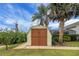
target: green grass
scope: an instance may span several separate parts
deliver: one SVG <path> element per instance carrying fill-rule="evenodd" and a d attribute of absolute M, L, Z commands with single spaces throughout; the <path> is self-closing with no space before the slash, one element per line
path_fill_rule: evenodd
<path fill-rule="evenodd" d="M 79 47 L 79 42 L 77 41 L 73 42 L 75 41 L 71 42 L 65 42 L 66 47 L 67 46 L 74 47 Z"/>
<path fill-rule="evenodd" d="M 10 50 L 7 51 L 3 49 L 1 50 L 0 51 L 0 56 L 79 56 L 79 51 L 77 50 L 45 50 L 43 49 L 44 50 L 36 49 L 29 49 L 31 50 L 26 49 L 22 49 Z"/>
<path fill-rule="evenodd" d="M 17 44 L 14 45 L 9 45 L 9 50 L 6 51 L 5 48 L 0 48 L 0 56 L 79 56 L 79 50 L 63 50 L 49 49 L 11 49 L 17 46 Z M 79 42 L 67 42 L 65 43 L 69 46 L 74 46 L 75 48 L 75 46 L 79 47 Z"/>
<path fill-rule="evenodd" d="M 11 49 L 19 45 L 17 44 L 11 44 L 13 45 L 8 45 L 8 49 Z M 6 47 L 7 46 L 3 45 L 5 47 L 2 48 L 0 48 L 0 50 L 7 48 Z"/>

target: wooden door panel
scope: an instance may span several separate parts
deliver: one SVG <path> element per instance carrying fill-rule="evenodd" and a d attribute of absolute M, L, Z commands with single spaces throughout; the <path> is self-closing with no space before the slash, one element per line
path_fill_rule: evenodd
<path fill-rule="evenodd" d="M 33 46 L 46 46 L 47 44 L 47 29 L 32 29 L 31 35 L 32 33 L 31 39 L 32 37 L 31 44 Z"/>
<path fill-rule="evenodd" d="M 32 37 L 38 37 L 38 33 L 39 35 L 38 30 L 36 30 L 32 29 Z"/>
<path fill-rule="evenodd" d="M 46 46 L 47 44 L 47 40 L 44 38 L 40 38 L 40 45 Z"/>
<path fill-rule="evenodd" d="M 37 38 L 32 38 L 32 42 L 31 45 L 33 46 L 37 46 L 38 45 L 38 41 Z"/>
<path fill-rule="evenodd" d="M 41 37 L 46 36 L 47 36 L 47 30 L 46 29 L 42 29 L 41 31 L 40 29 L 40 35 Z"/>

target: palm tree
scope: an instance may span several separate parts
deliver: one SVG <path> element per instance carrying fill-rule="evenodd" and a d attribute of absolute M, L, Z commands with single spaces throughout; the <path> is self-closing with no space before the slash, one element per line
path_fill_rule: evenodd
<path fill-rule="evenodd" d="M 32 18 L 33 18 L 33 22 L 34 21 L 37 19 L 41 20 L 40 21 L 40 25 L 44 26 L 45 23 L 46 27 L 48 25 L 47 14 L 47 7 L 45 7 L 42 3 L 38 8 L 38 12 L 34 14 Z M 45 18 L 45 19 L 44 20 L 44 18 Z"/>
<path fill-rule="evenodd" d="M 48 5 L 50 10 L 51 10 L 51 11 L 48 16 L 49 16 L 49 19 L 53 21 L 58 21 L 59 23 L 59 44 L 62 45 L 63 45 L 63 41 L 64 31 L 64 22 L 68 20 L 74 16 L 78 16 L 79 14 L 79 4 L 75 4 L 67 3 L 52 3 Z"/>

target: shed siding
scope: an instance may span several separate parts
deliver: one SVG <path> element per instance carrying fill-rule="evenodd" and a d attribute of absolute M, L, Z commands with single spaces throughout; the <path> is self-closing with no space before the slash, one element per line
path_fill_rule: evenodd
<path fill-rule="evenodd" d="M 47 29 L 32 29 L 31 34 L 32 34 L 31 37 L 31 45 L 34 46 L 47 46 Z"/>
<path fill-rule="evenodd" d="M 52 42 L 51 35 L 50 31 L 45 27 L 37 26 L 39 27 L 34 27 L 28 32 L 27 37 L 27 41 L 26 45 L 32 46 L 31 45 L 31 30 L 34 29 L 47 29 L 47 46 L 52 46 Z"/>

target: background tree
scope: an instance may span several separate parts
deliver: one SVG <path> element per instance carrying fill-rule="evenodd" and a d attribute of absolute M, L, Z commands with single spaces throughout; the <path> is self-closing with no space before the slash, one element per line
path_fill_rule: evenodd
<path fill-rule="evenodd" d="M 59 23 L 59 44 L 62 45 L 63 45 L 63 41 L 64 29 L 64 22 L 75 16 L 75 17 L 79 15 L 79 4 L 65 3 L 52 3 L 48 5 L 48 6 L 51 11 L 48 16 L 49 16 L 49 19 L 53 21 L 58 21 Z"/>
<path fill-rule="evenodd" d="M 33 22 L 34 21 L 37 19 L 41 20 L 40 21 L 40 25 L 44 26 L 44 23 L 46 27 L 48 25 L 47 14 L 47 7 L 42 4 L 38 7 L 38 12 L 35 13 L 32 18 L 33 18 Z"/>

